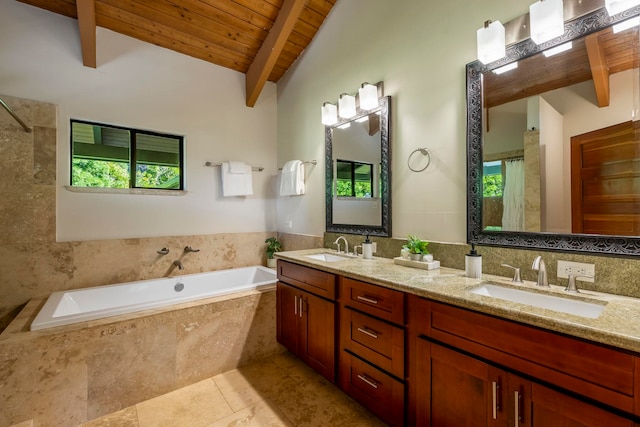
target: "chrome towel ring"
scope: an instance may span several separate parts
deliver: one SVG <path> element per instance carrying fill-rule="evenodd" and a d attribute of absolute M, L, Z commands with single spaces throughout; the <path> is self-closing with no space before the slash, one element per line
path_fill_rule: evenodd
<path fill-rule="evenodd" d="M 412 151 L 408 158 L 407 163 L 408 166 L 411 171 L 416 172 L 421 172 L 425 170 L 429 167 L 431 160 L 431 156 L 429 150 L 426 148 L 417 148 L 416 150 Z M 427 161 L 426 165 L 422 168 L 421 169 L 417 169 L 411 166 L 411 160 L 414 155 L 418 152 L 427 157 Z"/>

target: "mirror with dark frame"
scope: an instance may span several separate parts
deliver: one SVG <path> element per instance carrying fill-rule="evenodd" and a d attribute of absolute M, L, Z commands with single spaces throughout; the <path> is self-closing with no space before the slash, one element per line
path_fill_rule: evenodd
<path fill-rule="evenodd" d="M 640 13 L 640 6 L 610 17 L 604 7 L 567 22 L 564 36 L 539 46 L 528 39 L 508 47 L 506 57 L 487 66 L 477 61 L 467 65 L 467 102 L 468 242 L 484 245 L 640 256 L 640 141 L 638 137 L 639 81 L 638 75 L 639 43 L 638 27 L 619 25 L 633 22 Z M 500 74 L 509 64 L 517 64 L 516 68 Z"/>
<path fill-rule="evenodd" d="M 358 108 L 356 116 L 348 119 L 340 119 L 334 126 L 325 126 L 326 202 L 326 231 L 331 232 L 353 234 L 364 234 L 387 237 L 391 235 L 390 144 L 390 96 L 379 97 L 379 106 L 371 110 L 362 110 Z"/>

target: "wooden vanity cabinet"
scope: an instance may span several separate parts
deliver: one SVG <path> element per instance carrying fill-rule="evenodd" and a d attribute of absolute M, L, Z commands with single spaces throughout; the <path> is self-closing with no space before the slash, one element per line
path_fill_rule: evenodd
<path fill-rule="evenodd" d="M 388 424 L 394 426 L 404 426 L 405 400 L 405 314 L 404 307 L 405 293 L 348 278 L 339 277 L 339 293 L 340 311 L 338 384 L 348 394 Z"/>
<path fill-rule="evenodd" d="M 326 297 L 335 298 L 335 292 L 336 280 L 335 275 L 317 270 L 278 260 L 278 279 L 276 291 L 277 299 L 277 341 L 330 381 L 335 383 L 336 371 L 335 344 L 336 306 L 335 301 Z"/>
<path fill-rule="evenodd" d="M 486 315 L 410 296 L 409 301 L 409 345 L 410 353 L 408 378 L 410 425 L 431 426 L 517 426 L 522 427 L 573 426 L 634 426 L 633 421 L 604 408 L 608 406 L 629 413 L 634 412 L 634 357 L 622 351 Z M 525 372 L 529 380 L 514 372 Z"/>

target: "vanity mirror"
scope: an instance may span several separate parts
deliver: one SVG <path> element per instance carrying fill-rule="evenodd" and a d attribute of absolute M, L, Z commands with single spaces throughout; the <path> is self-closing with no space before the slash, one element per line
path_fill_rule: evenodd
<path fill-rule="evenodd" d="M 564 36 L 538 46 L 529 39 L 507 47 L 507 57 L 486 66 L 477 61 L 467 65 L 467 139 L 468 213 L 467 236 L 470 243 L 485 245 L 640 256 L 640 141 L 637 137 L 640 83 L 638 75 L 638 26 L 619 30 L 616 24 L 632 22 L 640 13 L 639 6 L 612 17 L 601 7 L 566 23 Z M 573 42 L 567 51 L 548 55 L 552 49 L 560 46 L 567 47 L 566 42 Z M 504 66 L 517 63 L 517 68 L 498 74 Z"/>
<path fill-rule="evenodd" d="M 367 234 L 375 236 L 391 236 L 390 141 L 390 96 L 379 97 L 378 107 L 371 110 L 357 110 L 356 116 L 348 119 L 341 119 L 334 126 L 325 126 L 326 202 L 326 231 L 353 234 Z"/>

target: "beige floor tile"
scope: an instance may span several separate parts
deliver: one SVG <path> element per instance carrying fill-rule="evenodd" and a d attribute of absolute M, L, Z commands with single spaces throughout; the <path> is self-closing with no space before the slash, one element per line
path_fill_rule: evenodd
<path fill-rule="evenodd" d="M 288 373 L 289 376 L 299 381 L 305 381 L 312 377 L 318 375 L 315 371 L 291 353 L 287 351 L 273 357 L 273 361 L 281 368 Z"/>
<path fill-rule="evenodd" d="M 10 427 L 34 427 L 33 420 L 29 420 L 27 421 L 26 421 L 11 425 Z"/>
<path fill-rule="evenodd" d="M 205 380 L 136 405 L 139 427 L 182 427 L 186 426 L 193 427 L 206 426 L 233 413 L 231 408 L 212 379 Z"/>
<path fill-rule="evenodd" d="M 262 401 L 248 408 L 243 409 L 227 417 L 212 424 L 207 427 L 294 427 L 280 411 L 272 404 L 268 401 Z"/>
<path fill-rule="evenodd" d="M 372 415 L 358 404 L 326 380 L 318 375 L 304 382 L 300 383 L 297 387 L 284 390 L 270 399 L 296 427 L 309 427 L 340 426 L 370 418 Z"/>
<path fill-rule="evenodd" d="M 289 376 L 287 370 L 283 369 L 271 360 L 256 363 L 215 376 L 213 379 L 233 410 L 237 411 L 250 406 L 286 389 L 296 386 L 299 382 L 295 379 Z"/>
<path fill-rule="evenodd" d="M 82 424 L 80 427 L 138 427 L 137 411 L 135 405 L 130 407 L 126 408 Z"/>

